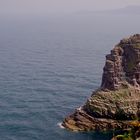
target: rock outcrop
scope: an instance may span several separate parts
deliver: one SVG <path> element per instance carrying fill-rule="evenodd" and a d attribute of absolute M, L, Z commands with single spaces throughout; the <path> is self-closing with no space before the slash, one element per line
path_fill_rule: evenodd
<path fill-rule="evenodd" d="M 117 44 L 113 50 L 112 49 L 110 54 L 106 56 L 106 63 L 105 65 L 103 74 L 101 87 L 104 89 L 107 88 L 105 89 L 115 90 L 121 88 L 121 87 L 124 82 L 125 81 L 130 82 L 128 83 L 135 85 L 133 86 L 139 87 L 140 81 L 140 35 L 138 34 L 135 35 L 130 37 L 131 38 L 121 40 L 119 44 Z"/>
<path fill-rule="evenodd" d="M 101 130 L 101 131 L 108 130 L 120 129 L 130 127 L 128 122 L 135 118 L 137 114 L 137 111 L 140 106 L 140 37 L 139 33 L 134 35 L 120 41 L 120 43 L 115 46 L 111 53 L 106 56 L 106 60 L 105 65 L 103 69 L 103 73 L 101 86 L 98 90 L 94 91 L 92 95 L 83 106 L 76 110 L 73 114 L 66 117 L 62 124 L 66 128 L 75 131 L 80 131 Z"/>

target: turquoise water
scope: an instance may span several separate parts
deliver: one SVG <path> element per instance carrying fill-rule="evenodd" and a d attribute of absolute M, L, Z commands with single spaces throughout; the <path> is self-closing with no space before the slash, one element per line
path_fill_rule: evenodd
<path fill-rule="evenodd" d="M 74 111 L 74 109 L 82 105 L 91 94 L 93 90 L 97 89 L 100 86 L 103 66 L 105 61 L 105 56 L 116 43 L 123 37 L 128 36 L 134 33 L 140 33 L 139 22 L 139 16 L 129 16 L 125 15 L 121 16 L 103 15 L 85 15 L 75 16 L 69 15 L 69 17 L 43 17 L 21 18 L 23 17 L 5 18 L 1 17 L 0 28 L 0 140 L 78 140 L 109 140 L 112 136 L 112 134 L 106 133 L 107 134 L 95 133 L 78 133 L 70 132 L 64 129 L 61 129 L 58 124 L 61 123 L 64 117 Z"/>

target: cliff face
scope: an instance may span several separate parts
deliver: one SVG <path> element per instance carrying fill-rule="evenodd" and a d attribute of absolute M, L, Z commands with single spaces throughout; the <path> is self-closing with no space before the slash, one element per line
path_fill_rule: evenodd
<path fill-rule="evenodd" d="M 127 122 L 135 118 L 137 113 L 137 111 L 140 105 L 140 35 L 136 34 L 120 41 L 114 48 L 111 53 L 106 56 L 106 60 L 105 65 L 103 69 L 102 83 L 100 88 L 92 94 L 92 95 L 87 101 L 81 108 L 75 110 L 73 114 L 65 118 L 62 125 L 68 129 L 76 131 L 103 130 L 120 129 L 129 127 Z"/>
<path fill-rule="evenodd" d="M 131 38 L 121 40 L 119 44 L 115 46 L 115 47 L 111 52 L 110 54 L 106 56 L 106 63 L 105 65 L 103 74 L 101 87 L 104 89 L 108 89 L 113 90 L 119 89 L 123 85 L 124 81 L 126 81 L 131 84 L 135 86 L 139 86 L 140 82 L 140 35 L 138 34 L 135 35 L 130 37 Z"/>

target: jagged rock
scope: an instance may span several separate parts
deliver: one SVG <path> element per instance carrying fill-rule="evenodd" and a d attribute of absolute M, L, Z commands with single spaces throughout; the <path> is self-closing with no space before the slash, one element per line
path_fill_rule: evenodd
<path fill-rule="evenodd" d="M 106 58 L 106 63 L 105 65 L 103 74 L 101 87 L 104 89 L 106 88 L 111 90 L 115 90 L 120 88 L 122 85 L 123 81 L 127 81 L 128 83 L 133 84 L 138 87 L 140 83 L 140 35 L 138 34 L 135 35 L 130 37 L 131 38 L 121 40 L 119 44 L 118 43 L 112 51 L 111 49 L 111 54 L 107 55 Z"/>
<path fill-rule="evenodd" d="M 129 126 L 128 122 L 136 117 L 138 113 L 140 102 L 140 37 L 139 33 L 134 35 L 120 41 L 120 43 L 115 46 L 111 53 L 106 56 L 106 60 L 105 65 L 103 69 L 103 73 L 101 87 L 97 91 L 93 92 L 92 96 L 88 99 L 84 106 L 77 110 L 71 115 L 64 120 L 62 125 L 66 128 L 74 131 L 105 130 L 117 129 L 128 128 Z"/>
<path fill-rule="evenodd" d="M 90 130 L 103 131 L 117 129 L 124 128 L 122 129 L 127 129 L 128 127 L 128 122 L 130 121 L 119 121 L 119 122 L 115 120 L 111 119 L 101 118 L 96 118 L 89 115 L 84 111 L 82 110 L 80 111 L 76 111 L 71 115 L 65 119 L 63 125 L 64 127 L 70 129 L 68 130 L 77 131 L 92 131 Z"/>

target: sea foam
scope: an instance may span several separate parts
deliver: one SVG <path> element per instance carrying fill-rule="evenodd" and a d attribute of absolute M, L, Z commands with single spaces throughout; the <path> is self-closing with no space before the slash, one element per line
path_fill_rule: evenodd
<path fill-rule="evenodd" d="M 58 126 L 62 129 L 66 128 L 62 125 L 62 122 L 58 122 L 60 123 L 57 123 L 57 127 Z"/>

